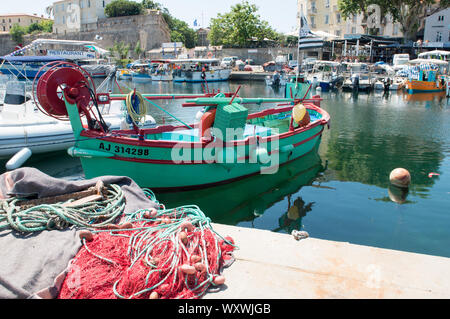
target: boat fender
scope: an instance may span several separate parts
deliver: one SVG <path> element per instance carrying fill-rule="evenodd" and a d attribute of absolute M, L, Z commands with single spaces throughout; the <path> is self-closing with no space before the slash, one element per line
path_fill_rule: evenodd
<path fill-rule="evenodd" d="M 280 149 L 280 152 L 283 153 L 285 153 L 292 152 L 294 148 L 293 144 L 289 144 L 284 146 L 283 145 Z"/>
<path fill-rule="evenodd" d="M 23 148 L 14 155 L 6 164 L 6 169 L 9 170 L 13 170 L 18 168 L 22 166 L 25 162 L 32 155 L 32 151 L 28 148 L 26 147 L 24 148 Z"/>
<path fill-rule="evenodd" d="M 211 109 L 203 114 L 200 121 L 199 130 L 200 138 L 206 137 L 207 138 L 211 138 L 210 130 L 209 132 L 206 131 L 212 127 L 214 122 L 216 113 L 216 109 Z"/>
<path fill-rule="evenodd" d="M 306 126 L 306 125 L 310 123 L 310 118 L 309 113 L 306 108 L 302 103 L 298 103 L 293 107 L 292 112 L 292 116 L 296 124 L 300 127 Z"/>

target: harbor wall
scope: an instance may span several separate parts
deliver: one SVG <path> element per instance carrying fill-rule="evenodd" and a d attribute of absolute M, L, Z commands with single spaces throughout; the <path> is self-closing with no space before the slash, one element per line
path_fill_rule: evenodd
<path fill-rule="evenodd" d="M 132 54 L 136 44 L 139 40 L 144 51 L 150 50 L 154 48 L 161 47 L 162 43 L 170 41 L 170 30 L 162 15 L 155 13 L 144 15 L 99 19 L 98 22 L 84 26 L 85 31 L 73 32 L 68 32 L 64 34 L 46 33 L 48 34 L 27 35 L 24 37 L 25 41 L 24 46 L 38 38 L 68 40 L 94 41 L 102 48 L 107 49 L 111 47 L 117 42 L 123 42 L 130 45 Z M 0 54 L 3 55 L 13 52 L 16 45 L 11 39 L 10 34 L 0 34 Z"/>

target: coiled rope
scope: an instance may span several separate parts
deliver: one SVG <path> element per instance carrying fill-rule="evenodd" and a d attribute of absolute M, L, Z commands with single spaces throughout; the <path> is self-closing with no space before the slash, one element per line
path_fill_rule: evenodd
<path fill-rule="evenodd" d="M 134 125 L 138 126 L 139 122 L 140 123 L 147 113 L 147 107 L 144 98 L 141 93 L 140 93 L 136 91 L 131 91 L 126 97 L 126 103 L 128 115 Z"/>
<path fill-rule="evenodd" d="M 100 201 L 90 202 L 70 207 L 63 206 L 64 203 L 48 204 L 44 204 L 25 209 L 22 209 L 15 204 L 21 199 L 15 197 L 0 201 L 0 231 L 7 229 L 12 229 L 26 233 L 57 229 L 61 230 L 69 227 L 73 225 L 81 227 L 96 228 L 100 228 L 112 223 L 123 213 L 125 206 L 125 197 L 120 186 L 112 184 L 107 187 L 106 199 Z M 73 201 L 71 200 L 65 203 Z"/>

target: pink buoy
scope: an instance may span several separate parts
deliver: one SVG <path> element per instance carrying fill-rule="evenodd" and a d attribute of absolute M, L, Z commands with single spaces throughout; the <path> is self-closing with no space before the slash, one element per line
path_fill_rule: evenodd
<path fill-rule="evenodd" d="M 389 177 L 390 181 L 390 183 L 398 187 L 403 188 L 407 188 L 409 185 L 411 181 L 411 177 L 409 171 L 403 168 L 397 168 L 392 171 L 391 172 Z"/>

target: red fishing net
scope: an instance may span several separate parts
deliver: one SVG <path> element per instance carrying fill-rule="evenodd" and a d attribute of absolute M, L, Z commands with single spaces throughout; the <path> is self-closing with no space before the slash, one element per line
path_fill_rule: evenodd
<path fill-rule="evenodd" d="M 220 275 L 225 262 L 231 259 L 234 248 L 234 241 L 229 237 L 223 238 L 214 231 L 209 223 L 209 219 L 199 215 L 191 208 L 157 211 L 148 210 L 137 212 L 126 220 L 131 223 L 122 224 L 126 229 L 112 229 L 95 232 L 91 241 L 83 240 L 84 244 L 74 259 L 60 291 L 59 299 L 100 299 L 123 298 L 153 299 L 198 298 L 204 295 L 209 287 L 223 285 L 224 277 Z"/>

